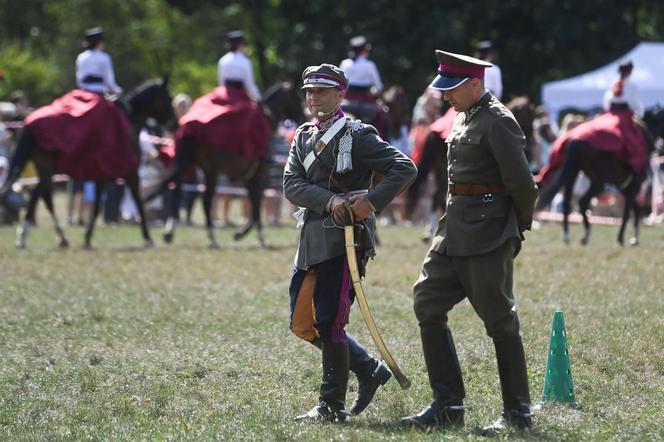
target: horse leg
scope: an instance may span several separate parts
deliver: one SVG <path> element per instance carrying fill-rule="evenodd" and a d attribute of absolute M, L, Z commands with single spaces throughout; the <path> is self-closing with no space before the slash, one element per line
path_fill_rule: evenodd
<path fill-rule="evenodd" d="M 144 241 L 144 246 L 147 248 L 154 246 L 154 242 L 151 238 L 147 223 L 144 205 L 140 196 L 139 179 L 137 170 L 134 170 L 124 179 L 129 189 L 138 211 L 140 218 L 141 231 Z"/>
<path fill-rule="evenodd" d="M 581 213 L 583 222 L 584 230 L 584 234 L 580 242 L 583 246 L 588 244 L 591 232 L 591 225 L 590 225 L 587 212 L 588 212 L 590 204 L 592 198 L 600 193 L 602 189 L 602 185 L 595 181 L 591 181 L 591 185 L 587 192 L 583 195 L 579 201 L 579 209 Z"/>
<path fill-rule="evenodd" d="M 216 195 L 217 180 L 218 174 L 216 169 L 212 168 L 214 170 L 205 170 L 205 182 L 206 188 L 203 197 L 203 202 L 206 220 L 206 229 L 209 242 L 209 248 L 218 249 L 219 245 L 216 239 L 214 224 L 212 218 L 212 204 L 215 193 Z"/>
<path fill-rule="evenodd" d="M 263 234 L 260 211 L 263 192 L 263 162 L 260 161 L 249 167 L 254 171 L 250 170 L 249 177 L 245 182 L 251 206 L 251 218 L 239 229 L 234 234 L 234 240 L 237 241 L 245 237 L 255 225 L 257 229 L 259 242 L 261 246 L 265 246 L 265 239 Z"/>
<path fill-rule="evenodd" d="M 19 224 L 17 228 L 15 244 L 17 248 L 22 249 L 26 248 L 26 243 L 30 228 L 34 225 L 35 221 L 36 206 L 41 193 L 41 178 L 40 181 L 35 188 L 31 191 L 25 217 Z"/>
<path fill-rule="evenodd" d="M 630 239 L 630 246 L 638 246 L 640 243 L 640 226 L 641 212 L 639 204 L 633 200 L 632 205 L 634 216 L 633 227 L 634 225 L 634 237 Z"/>
<path fill-rule="evenodd" d="M 168 244 L 172 243 L 177 225 L 179 220 L 179 208 L 181 197 L 181 191 L 182 181 L 181 174 L 178 173 L 175 177 L 174 182 L 175 186 L 172 193 L 170 213 L 164 225 L 163 233 L 162 233 L 164 242 Z"/>
<path fill-rule="evenodd" d="M 169 244 L 173 241 L 175 232 L 179 219 L 179 210 L 181 198 L 183 176 L 186 171 L 193 160 L 194 141 L 190 138 L 186 137 L 180 140 L 176 148 L 175 167 L 166 179 L 162 181 L 159 187 L 160 190 L 153 192 L 152 196 L 156 196 L 164 190 L 168 188 L 168 184 L 173 181 L 175 185 L 171 197 L 171 211 L 165 223 L 162 235 L 165 242 Z M 150 200 L 146 197 L 145 201 Z"/>
<path fill-rule="evenodd" d="M 88 249 L 92 249 L 91 241 L 94 229 L 101 205 L 102 194 L 103 190 L 104 182 L 100 181 L 95 181 L 95 197 L 92 212 L 90 215 L 86 229 L 83 248 Z"/>
<path fill-rule="evenodd" d="M 43 183 L 41 190 L 42 196 L 53 221 L 55 231 L 59 241 L 59 248 L 69 248 L 69 243 L 65 236 L 64 232 L 55 212 L 52 197 L 53 186 L 50 175 L 44 179 L 40 179 L 40 184 Z"/>

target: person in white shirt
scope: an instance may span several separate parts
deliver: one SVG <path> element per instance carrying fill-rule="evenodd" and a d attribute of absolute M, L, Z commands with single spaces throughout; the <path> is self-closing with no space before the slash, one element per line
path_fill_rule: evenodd
<path fill-rule="evenodd" d="M 637 117 L 642 118 L 644 113 L 644 106 L 637 87 L 629 78 L 633 70 L 633 63 L 629 60 L 624 60 L 620 62 L 618 70 L 620 76 L 613 85 L 613 86 L 606 91 L 603 98 L 603 107 L 605 111 L 618 108 L 629 108 Z"/>
<path fill-rule="evenodd" d="M 261 101 L 261 94 L 255 82 L 251 63 L 244 53 L 245 47 L 245 41 L 242 31 L 233 31 L 228 34 L 228 38 L 229 52 L 220 58 L 218 65 L 218 78 L 219 86 L 234 87 L 244 88 L 248 95 L 256 101 Z"/>
<path fill-rule="evenodd" d="M 112 61 L 110 55 L 103 51 L 104 45 L 102 28 L 97 27 L 86 30 L 85 34 L 85 44 L 86 50 L 79 54 L 76 60 L 76 83 L 79 88 L 102 94 L 106 93 L 119 94 L 123 91 L 116 83 Z"/>
<path fill-rule="evenodd" d="M 486 88 L 490 90 L 493 95 L 500 100 L 502 97 L 503 89 L 502 76 L 502 72 L 500 68 L 495 62 L 496 55 L 492 41 L 485 40 L 480 42 L 474 47 L 476 48 L 475 57 L 479 59 L 493 64 L 493 66 L 485 69 L 484 84 Z"/>
<path fill-rule="evenodd" d="M 345 73 L 349 80 L 348 94 L 359 93 L 370 94 L 377 97 L 383 90 L 383 85 L 375 63 L 368 59 L 369 52 L 372 47 L 364 36 L 358 36 L 350 39 L 351 57 L 342 61 L 339 67 Z"/>

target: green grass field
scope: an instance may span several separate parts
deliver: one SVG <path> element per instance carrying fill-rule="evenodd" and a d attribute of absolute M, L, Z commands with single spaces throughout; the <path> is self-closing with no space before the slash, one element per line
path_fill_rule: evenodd
<path fill-rule="evenodd" d="M 365 289 L 382 334 L 414 386 L 403 392 L 394 381 L 389 382 L 366 412 L 343 426 L 300 424 L 291 418 L 316 404 L 321 362 L 317 350 L 291 335 L 288 328 L 289 304 L 287 291 L 296 239 L 294 228 L 267 229 L 271 250 L 258 249 L 254 236 L 241 243 L 232 243 L 230 230 L 218 231 L 222 249 L 209 251 L 203 229 L 180 228 L 174 245 L 143 250 L 138 229 L 130 226 L 112 228 L 99 226 L 92 251 L 81 250 L 83 230 L 68 228 L 71 250 L 57 250 L 50 222 L 45 218 L 28 239 L 28 250 L 14 250 L 14 228 L 0 227 L 0 440 L 185 440 L 407 440 L 478 439 L 477 430 L 497 417 L 501 404 L 492 343 L 467 301 L 457 306 L 450 317 L 466 383 L 468 411 L 465 430 L 427 433 L 401 429 L 396 423 L 400 417 L 417 412 L 431 400 L 412 304 L 412 286 L 427 248 L 419 239 L 420 229 L 384 228 L 377 259 L 369 265 Z M 662 267 L 664 228 L 644 228 L 640 248 L 620 248 L 615 244 L 616 227 L 596 227 L 589 246 L 563 245 L 559 225 L 547 225 L 529 234 L 516 264 L 516 288 L 534 403 L 541 399 L 552 314 L 560 308 L 565 314 L 576 394 L 582 410 L 548 404 L 536 417 L 536 440 L 663 440 L 664 434 L 664 274 Z M 354 306 L 349 329 L 374 351 L 358 310 Z M 352 378 L 348 401 L 353 399 L 356 386 Z M 580 226 L 573 226 L 573 234 L 580 238 Z"/>

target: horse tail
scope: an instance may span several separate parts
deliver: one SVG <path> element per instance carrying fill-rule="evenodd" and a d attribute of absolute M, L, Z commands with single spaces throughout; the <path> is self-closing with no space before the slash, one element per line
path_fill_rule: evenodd
<path fill-rule="evenodd" d="M 25 126 L 22 130 L 20 134 L 16 149 L 10 161 L 9 170 L 6 180 L 0 189 L 0 200 L 3 199 L 6 194 L 19 178 L 28 161 L 29 161 L 37 145 L 36 139 L 32 131 L 29 126 Z"/>
<path fill-rule="evenodd" d="M 560 169 L 549 183 L 541 183 L 542 188 L 534 210 L 538 211 L 542 210 L 549 205 L 558 192 L 568 181 L 572 175 L 576 176 L 579 172 L 579 154 L 583 149 L 587 147 L 587 143 L 573 139 L 566 142 L 565 151 L 565 156 L 562 165 L 558 168 Z"/>

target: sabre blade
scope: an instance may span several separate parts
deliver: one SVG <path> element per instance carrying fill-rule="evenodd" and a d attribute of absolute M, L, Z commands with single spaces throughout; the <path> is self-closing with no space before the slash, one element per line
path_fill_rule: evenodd
<path fill-rule="evenodd" d="M 402 389 L 408 389 L 411 383 L 400 368 L 387 347 L 381 336 L 369 307 L 361 282 L 355 251 L 354 236 L 354 227 L 352 225 L 344 227 L 346 247 L 346 253 L 357 300 L 360 308 L 361 313 L 373 340 L 379 352 L 397 380 Z"/>

